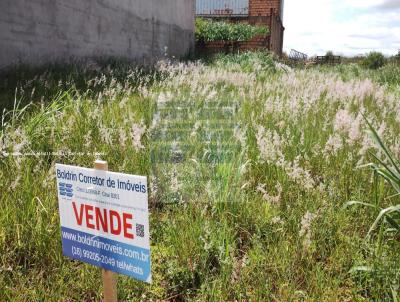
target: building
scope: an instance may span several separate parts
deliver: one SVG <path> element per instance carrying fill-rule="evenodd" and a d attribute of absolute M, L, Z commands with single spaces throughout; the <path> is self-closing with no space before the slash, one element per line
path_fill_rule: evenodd
<path fill-rule="evenodd" d="M 250 41 L 240 42 L 239 49 L 266 49 L 272 51 L 278 55 L 282 55 L 284 29 L 282 20 L 283 16 L 284 0 L 196 0 L 196 16 L 216 20 L 221 20 L 231 22 L 243 22 L 255 25 L 266 25 L 269 29 L 269 34 L 264 37 L 258 37 Z M 216 51 L 220 50 L 223 45 L 221 42 L 209 42 L 206 46 L 207 50 Z"/>
<path fill-rule="evenodd" d="M 26 0 L 0 0 L 0 69 L 18 63 L 43 63 L 60 59 L 90 57 L 94 56 L 128 58 L 144 62 L 152 61 L 166 54 L 173 56 L 184 56 L 194 48 L 194 22 L 195 0 L 97 0 L 42 0 L 38 1 Z"/>

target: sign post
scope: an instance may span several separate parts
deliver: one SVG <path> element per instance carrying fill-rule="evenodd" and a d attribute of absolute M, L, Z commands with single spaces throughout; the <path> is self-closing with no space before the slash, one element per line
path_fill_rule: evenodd
<path fill-rule="evenodd" d="M 139 176 L 112 172 L 108 171 L 108 164 L 104 161 L 95 161 L 94 169 L 60 164 L 56 164 L 56 171 L 63 254 L 69 257 L 101 268 L 105 302 L 117 302 L 117 289 L 116 284 L 117 274 L 123 274 L 144 282 L 151 283 L 151 269 L 147 180 L 146 176 Z"/>
<path fill-rule="evenodd" d="M 117 286 L 116 288 L 117 280 L 117 276 L 111 271 L 102 268 L 103 293 L 104 295 L 104 302 L 117 302 L 118 298 L 117 297 Z M 108 164 L 106 161 L 96 160 L 94 163 L 94 169 L 99 170 L 108 171 Z"/>

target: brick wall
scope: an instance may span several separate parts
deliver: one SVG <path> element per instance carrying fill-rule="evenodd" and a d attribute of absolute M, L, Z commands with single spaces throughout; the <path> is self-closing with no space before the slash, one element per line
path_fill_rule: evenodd
<path fill-rule="evenodd" d="M 275 14 L 280 14 L 281 9 L 280 4 L 281 6 L 281 0 L 249 0 L 249 15 L 252 16 L 265 16 L 270 15 L 271 9 L 273 9 Z"/>

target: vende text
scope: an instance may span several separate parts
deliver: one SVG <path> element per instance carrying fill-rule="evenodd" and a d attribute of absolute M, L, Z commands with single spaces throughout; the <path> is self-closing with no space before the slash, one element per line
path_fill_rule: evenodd
<path fill-rule="evenodd" d="M 132 230 L 132 223 L 133 215 L 129 213 L 120 213 L 113 210 L 103 209 L 99 207 L 85 204 L 81 204 L 77 206 L 76 202 L 72 202 L 72 204 L 77 224 L 80 226 L 84 225 L 90 229 L 94 229 L 102 231 L 106 233 L 110 233 L 114 235 L 122 235 L 126 238 L 133 239 L 134 237 Z"/>

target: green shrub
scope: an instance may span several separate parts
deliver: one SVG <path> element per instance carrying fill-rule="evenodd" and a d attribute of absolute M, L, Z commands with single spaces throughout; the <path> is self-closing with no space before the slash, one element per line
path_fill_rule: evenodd
<path fill-rule="evenodd" d="M 397 55 L 394 56 L 394 59 L 395 63 L 400 63 L 400 50 L 399 50 Z"/>
<path fill-rule="evenodd" d="M 367 57 L 363 60 L 362 65 L 367 68 L 372 69 L 378 69 L 384 66 L 386 60 L 383 54 L 379 52 L 370 52 Z"/>
<path fill-rule="evenodd" d="M 240 23 L 215 22 L 200 18 L 196 18 L 196 40 L 199 41 L 211 42 L 212 41 L 246 41 L 251 39 L 257 36 L 266 35 L 268 32 L 268 28 L 264 26 L 253 26 L 248 24 Z"/>

